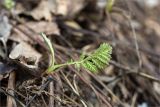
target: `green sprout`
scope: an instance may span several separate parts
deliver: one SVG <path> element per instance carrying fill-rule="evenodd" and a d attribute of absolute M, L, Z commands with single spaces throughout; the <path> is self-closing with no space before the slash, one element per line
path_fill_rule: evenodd
<path fill-rule="evenodd" d="M 46 44 L 50 51 L 51 55 L 51 63 L 47 70 L 49 72 L 53 71 L 55 66 L 54 67 L 55 60 L 54 49 L 51 42 L 46 36 L 43 32 L 41 35 L 43 38 Z"/>
<path fill-rule="evenodd" d="M 102 43 L 99 48 L 94 51 L 94 52 L 89 55 L 86 55 L 82 54 L 79 59 L 80 60 L 74 61 L 72 60 L 68 62 L 61 64 L 55 64 L 55 60 L 54 51 L 51 41 L 48 39 L 44 33 L 42 33 L 41 36 L 42 36 L 50 51 L 52 59 L 51 57 L 51 63 L 47 70 L 47 74 L 48 73 L 54 72 L 56 69 L 66 66 L 71 65 L 75 65 L 77 69 L 80 69 L 81 66 L 90 71 L 94 73 L 98 73 L 98 71 L 103 69 L 108 65 L 111 58 L 112 48 L 109 44 L 105 43 Z"/>
<path fill-rule="evenodd" d="M 4 5 L 7 9 L 11 10 L 15 5 L 15 2 L 12 0 L 4 0 Z"/>
<path fill-rule="evenodd" d="M 115 0 L 108 0 L 106 7 L 106 10 L 109 12 L 111 12 L 114 4 L 115 4 Z"/>

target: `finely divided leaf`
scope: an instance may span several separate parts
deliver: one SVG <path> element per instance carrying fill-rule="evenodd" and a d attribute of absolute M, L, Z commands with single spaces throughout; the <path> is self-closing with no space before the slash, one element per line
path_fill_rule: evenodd
<path fill-rule="evenodd" d="M 111 58 L 112 48 L 109 44 L 105 43 L 104 43 L 102 44 L 101 44 L 99 48 L 93 53 L 91 55 L 84 58 L 82 63 L 81 65 L 85 68 L 95 73 L 102 69 L 104 69 L 106 65 L 108 65 L 109 62 Z"/>

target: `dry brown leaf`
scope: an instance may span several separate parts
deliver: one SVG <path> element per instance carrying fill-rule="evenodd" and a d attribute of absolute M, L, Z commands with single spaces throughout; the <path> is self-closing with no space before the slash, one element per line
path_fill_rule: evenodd
<path fill-rule="evenodd" d="M 44 32 L 48 35 L 51 34 L 55 34 L 59 35 L 60 33 L 56 23 L 52 22 L 40 21 L 38 22 L 30 22 L 26 23 L 27 28 L 28 27 L 38 34 L 39 33 Z"/>
<path fill-rule="evenodd" d="M 2 16 L 0 13 L 0 40 L 2 40 L 3 39 L 5 43 L 7 41 L 9 36 L 10 36 L 11 28 L 12 30 L 12 25 L 10 24 L 9 23 L 8 17 L 2 14 Z"/>
<path fill-rule="evenodd" d="M 146 24 L 147 28 L 149 28 L 155 31 L 155 32 L 160 38 L 160 32 L 159 28 L 160 30 L 160 25 L 155 21 L 150 19 L 146 19 L 145 22 L 145 26 Z"/>
<path fill-rule="evenodd" d="M 6 43 L 10 35 L 12 27 L 11 23 L 10 25 L 9 22 L 8 17 L 3 14 L 0 14 L 0 43 L 2 43 L 6 52 L 7 52 L 7 48 Z M 4 57 L 3 58 L 7 55 L 4 54 L 2 49 L 4 48 L 0 48 L 0 57 Z"/>
<path fill-rule="evenodd" d="M 35 33 L 40 34 L 41 32 L 45 32 L 45 34 L 49 35 L 53 34 L 60 35 L 60 33 L 56 23 L 52 22 L 42 21 L 35 22 L 31 21 L 24 24 L 21 24 L 19 25 L 15 28 L 13 28 L 13 33 L 10 37 L 11 40 L 21 43 L 19 42 L 26 42 L 33 43 L 33 40 L 31 39 L 18 29 L 17 28 L 19 28 L 24 31 L 26 32 L 30 32 L 33 31 Z M 34 36 L 32 32 L 31 35 L 33 35 Z"/>
<path fill-rule="evenodd" d="M 9 39 L 20 43 L 21 42 L 32 42 L 32 40 L 18 29 L 17 28 L 13 28 L 13 33 L 12 34 L 9 38 Z"/>
<path fill-rule="evenodd" d="M 33 67 L 37 67 L 39 61 L 41 57 L 41 54 L 38 52 L 28 44 L 24 42 L 22 42 L 16 46 L 11 52 L 9 55 L 10 60 L 11 59 L 18 60 L 16 59 L 21 60 L 19 61 L 25 65 L 32 68 Z M 29 64 L 31 66 L 28 66 L 28 63 L 30 61 L 31 61 L 35 64 L 30 64 L 32 65 Z"/>
<path fill-rule="evenodd" d="M 35 19 L 39 20 L 43 18 L 45 18 L 45 19 L 50 21 L 52 20 L 52 16 L 51 13 L 58 15 L 71 16 L 75 15 L 77 13 L 85 6 L 84 4 L 86 3 L 85 0 L 49 0 L 47 1 L 41 1 L 41 2 L 37 8 L 35 8 L 32 12 L 31 10 L 31 14 Z"/>
<path fill-rule="evenodd" d="M 49 6 L 48 8 L 49 2 L 48 1 L 44 1 L 42 0 L 38 6 L 38 7 L 33 10 L 30 12 L 31 16 L 33 16 L 33 18 L 36 18 L 34 19 L 39 20 L 43 18 L 49 21 L 53 20 L 52 19 L 52 16 L 50 10 Z"/>
<path fill-rule="evenodd" d="M 80 10 L 82 10 L 85 5 L 86 3 L 87 5 L 87 0 L 41 0 L 37 7 L 33 9 L 28 10 L 28 9 L 24 7 L 21 3 L 17 3 L 15 11 L 16 14 L 20 14 L 22 13 L 27 15 L 31 15 L 34 19 L 39 20 L 43 19 L 44 18 L 46 20 L 51 21 L 53 19 L 52 14 L 59 15 L 67 16 L 71 16 L 71 17 L 76 15 Z"/>
<path fill-rule="evenodd" d="M 57 9 L 56 14 L 59 14 L 71 16 L 75 15 L 77 13 L 85 6 L 86 0 L 57 0 L 57 7 L 56 11 Z"/>

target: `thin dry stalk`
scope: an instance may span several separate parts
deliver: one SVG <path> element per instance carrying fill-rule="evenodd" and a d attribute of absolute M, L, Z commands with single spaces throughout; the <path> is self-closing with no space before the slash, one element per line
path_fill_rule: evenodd
<path fill-rule="evenodd" d="M 52 80 L 49 84 L 49 93 L 52 95 L 54 95 L 54 82 Z M 49 96 L 49 107 L 54 107 L 54 98 L 51 96 Z"/>
<path fill-rule="evenodd" d="M 13 91 L 15 88 L 15 81 L 16 75 L 14 71 L 12 71 L 9 76 L 8 85 L 8 89 L 12 89 L 7 91 L 9 92 L 7 93 L 10 93 L 13 97 L 14 95 L 14 91 Z M 17 107 L 17 106 L 16 102 L 14 98 L 10 96 L 7 96 L 7 107 Z"/>

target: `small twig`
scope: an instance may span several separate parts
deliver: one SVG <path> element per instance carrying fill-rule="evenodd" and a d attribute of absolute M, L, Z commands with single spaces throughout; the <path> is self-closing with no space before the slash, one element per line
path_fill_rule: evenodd
<path fill-rule="evenodd" d="M 41 97 L 41 98 L 45 106 L 46 107 L 48 107 L 44 98 L 42 94 Z"/>
<path fill-rule="evenodd" d="M 54 95 L 54 82 L 52 80 L 49 84 L 49 93 L 52 95 Z M 49 96 L 49 107 L 54 107 L 54 98 L 51 96 Z"/>
<path fill-rule="evenodd" d="M 135 107 L 136 105 L 135 106 L 137 98 L 138 97 L 138 93 L 135 93 L 132 99 L 131 107 Z"/>
<path fill-rule="evenodd" d="M 9 76 L 8 85 L 8 89 L 12 89 L 7 92 L 9 93 L 13 96 L 14 96 L 14 92 L 11 90 L 14 90 L 15 86 L 15 76 L 16 76 L 14 71 L 12 71 Z M 10 96 L 7 96 L 7 107 L 17 107 L 15 100 L 15 99 Z"/>
<path fill-rule="evenodd" d="M 42 92 L 45 93 L 46 95 L 52 96 L 56 101 L 61 102 L 62 104 L 67 104 L 68 103 L 68 104 L 71 104 L 74 103 L 74 105 L 75 105 L 79 107 L 80 106 L 80 104 L 78 104 L 77 102 L 73 101 L 74 100 L 62 93 L 59 93 L 59 94 L 63 94 L 65 97 L 66 98 L 71 101 L 71 102 L 65 100 L 62 100 L 62 99 L 58 98 L 57 97 L 47 92 L 47 91 L 44 90 Z M 71 103 L 72 102 L 72 103 Z"/>
<path fill-rule="evenodd" d="M 136 51 L 139 61 L 139 68 L 138 69 L 142 67 L 142 62 L 140 54 L 138 42 L 136 33 L 135 29 L 132 24 L 131 21 L 131 19 L 130 18 L 126 16 L 127 20 L 128 19 L 131 29 L 133 33 L 135 45 Z M 129 8 L 128 6 L 129 10 L 131 9 Z M 130 14 L 131 16 L 131 13 Z"/>
<path fill-rule="evenodd" d="M 74 75 L 73 81 L 73 85 L 76 91 L 79 93 L 78 90 L 78 86 L 77 88 L 75 77 L 76 79 L 76 75 Z M 81 103 L 85 106 L 83 107 L 87 107 L 87 106 L 83 100 L 81 99 L 80 98 Z"/>
<path fill-rule="evenodd" d="M 25 96 L 21 93 L 15 90 L 9 89 L 15 92 L 14 93 L 20 96 L 25 99 L 27 97 Z"/>
<path fill-rule="evenodd" d="M 22 107 L 26 107 L 23 103 L 14 96 L 5 90 L 4 88 L 0 87 L 0 92 L 5 93 L 3 94 L 8 95 L 15 99 Z"/>
<path fill-rule="evenodd" d="M 114 61 L 110 61 L 111 64 L 119 68 L 130 72 L 125 73 L 128 74 L 138 74 L 136 75 L 141 76 L 156 82 L 160 83 L 160 79 L 157 78 L 145 73 L 141 72 L 137 72 L 136 70 L 132 70 L 131 68 L 124 66 Z"/>
<path fill-rule="evenodd" d="M 109 93 L 113 98 L 114 99 L 117 101 L 119 101 L 117 102 L 123 105 L 122 101 L 108 88 L 101 80 L 100 82 L 100 79 L 91 73 L 89 72 L 87 72 L 90 76 L 96 80 L 100 85 L 101 83 L 101 87 L 102 85 L 106 91 L 109 92 Z"/>
<path fill-rule="evenodd" d="M 80 100 L 84 107 L 89 107 L 87 105 L 82 98 L 81 98 L 79 93 L 77 89 L 76 91 L 76 87 L 75 89 L 74 85 L 71 84 L 71 83 L 63 73 L 62 71 L 61 73 L 68 84 L 73 91 L 80 99 Z"/>
<path fill-rule="evenodd" d="M 75 74 L 76 72 L 76 76 L 77 74 L 83 82 L 91 88 L 96 95 L 98 100 L 99 99 L 100 99 L 105 103 L 107 107 L 112 107 L 112 106 L 106 98 L 104 98 L 103 94 L 101 94 L 93 87 L 91 83 L 84 78 L 72 67 L 69 68 L 72 70 Z"/>
<path fill-rule="evenodd" d="M 41 91 L 45 89 L 52 80 L 52 79 L 48 77 L 48 79 L 46 83 L 42 85 L 41 86 L 39 91 L 41 92 Z M 37 97 L 37 94 L 35 94 L 29 101 L 26 105 L 26 107 L 29 107 L 30 103 Z"/>

